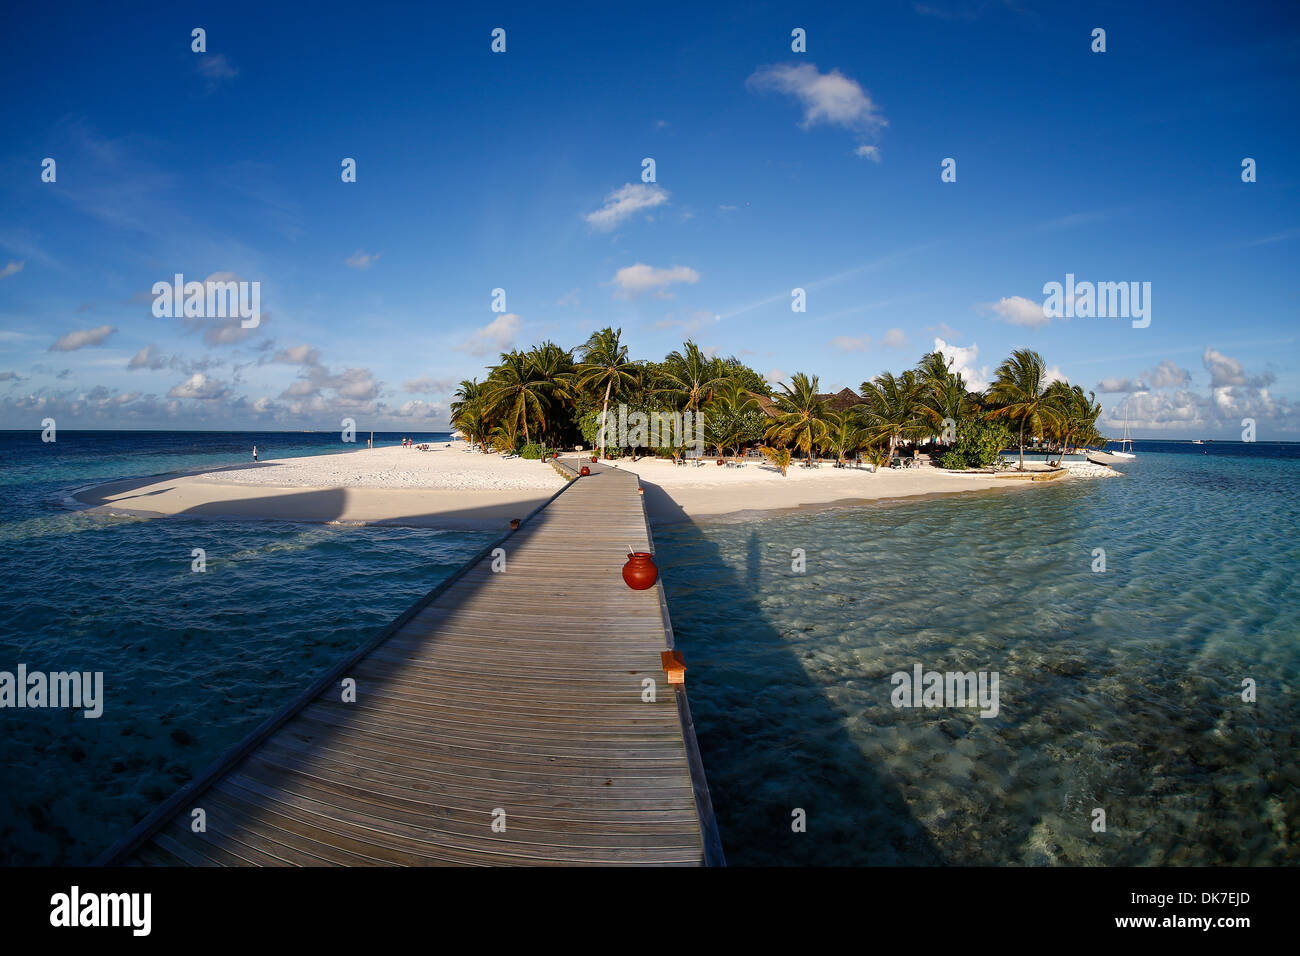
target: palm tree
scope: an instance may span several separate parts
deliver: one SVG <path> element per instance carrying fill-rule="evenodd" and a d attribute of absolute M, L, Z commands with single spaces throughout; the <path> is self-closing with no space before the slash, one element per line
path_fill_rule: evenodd
<path fill-rule="evenodd" d="M 811 467 L 811 454 L 813 446 L 824 444 L 829 432 L 825 417 L 825 404 L 817 396 L 819 381 L 817 376 L 808 377 L 805 373 L 796 373 L 792 378 L 792 385 L 780 384 L 781 392 L 774 398 L 779 413 L 767 430 L 767 437 L 781 444 L 790 444 L 805 453 L 807 467 Z"/>
<path fill-rule="evenodd" d="M 454 395 L 449 407 L 450 413 L 452 417 L 456 416 L 463 408 L 481 396 L 482 386 L 476 379 L 471 378 L 461 381 Z"/>
<path fill-rule="evenodd" d="M 858 417 L 849 410 L 841 412 L 827 411 L 824 416 L 828 426 L 828 445 L 836 454 L 837 464 L 843 465 L 847 455 L 856 453 L 866 444 L 866 435 L 859 422 Z"/>
<path fill-rule="evenodd" d="M 611 397 L 636 386 L 638 365 L 628 359 L 628 347 L 621 343 L 621 328 L 617 330 L 607 327 L 592 334 L 584 345 L 579 348 L 580 361 L 576 368 L 576 386 L 582 390 L 597 391 L 603 386 L 601 426 L 599 441 L 599 452 L 602 457 L 605 451 L 608 408 Z"/>
<path fill-rule="evenodd" d="M 488 430 L 486 418 L 482 407 L 483 385 L 474 378 L 461 381 L 449 407 L 451 424 L 466 434 L 472 449 L 475 444 L 481 444 L 483 451 L 487 451 L 486 435 Z"/>
<path fill-rule="evenodd" d="M 572 350 L 567 350 L 548 340 L 528 351 L 528 358 L 533 364 L 537 372 L 537 376 L 546 386 L 546 393 L 554 400 L 565 400 L 572 397 L 575 385 Z"/>
<path fill-rule="evenodd" d="M 665 358 L 662 374 L 669 386 L 659 390 L 673 397 L 686 410 L 695 411 L 712 395 L 712 390 L 725 380 L 725 372 L 719 361 L 706 358 L 696 343 L 689 340 L 684 345 L 684 351 L 674 351 Z"/>
<path fill-rule="evenodd" d="M 740 445 L 745 441 L 754 420 L 761 420 L 761 410 L 758 402 L 738 379 L 724 378 L 717 384 L 708 403 L 706 429 L 711 441 L 717 448 L 720 458 L 725 452 L 725 448 L 730 447 L 739 452 Z"/>
<path fill-rule="evenodd" d="M 945 419 L 956 422 L 969 412 L 969 402 L 964 381 L 961 375 L 951 370 L 951 361 L 939 352 L 930 352 L 922 358 L 917 368 L 917 374 L 922 390 L 919 401 L 922 414 L 935 435 L 942 434 Z"/>
<path fill-rule="evenodd" d="M 1069 452 L 1072 438 L 1076 444 L 1086 444 L 1088 439 L 1096 435 L 1095 425 L 1102 411 L 1100 404 L 1096 402 L 1094 392 L 1085 393 L 1080 385 L 1071 386 L 1063 381 L 1055 381 L 1047 390 L 1047 402 L 1054 410 L 1054 420 L 1048 424 L 1053 436 L 1060 444 L 1060 455 L 1056 463 L 1059 467 L 1064 455 Z"/>
<path fill-rule="evenodd" d="M 910 369 L 899 376 L 884 371 L 873 380 L 862 383 L 863 404 L 854 408 L 862 423 L 867 441 L 871 443 L 888 443 L 886 465 L 891 465 L 900 440 L 918 438 L 928 433 L 927 419 L 921 403 L 922 385 L 915 372 Z"/>
<path fill-rule="evenodd" d="M 484 402 L 489 414 L 509 424 L 512 434 L 520 425 L 523 431 L 525 444 L 531 443 L 529 424 L 530 419 L 537 421 L 542 431 L 546 429 L 545 405 L 548 383 L 543 380 L 536 365 L 522 352 L 501 353 L 501 360 L 484 384 Z"/>
<path fill-rule="evenodd" d="M 988 395 L 992 408 L 986 415 L 991 419 L 1004 419 L 1019 424 L 1019 470 L 1024 471 L 1024 452 L 1026 432 L 1032 437 L 1045 435 L 1057 416 L 1056 410 L 1047 400 L 1046 366 L 1040 354 L 1029 349 L 1017 349 L 1000 365 Z"/>

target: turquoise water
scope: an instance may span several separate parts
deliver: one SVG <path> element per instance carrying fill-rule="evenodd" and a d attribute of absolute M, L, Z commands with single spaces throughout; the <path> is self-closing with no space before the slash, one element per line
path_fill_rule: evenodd
<path fill-rule="evenodd" d="M 656 544 L 727 857 L 732 864 L 868 863 L 1121 864 L 1295 863 L 1300 798 L 1295 693 L 1300 656 L 1295 529 L 1300 502 L 1300 446 L 1184 448 L 1140 441 L 1126 477 L 849 510 L 656 530 Z M 487 542 L 488 535 L 230 520 L 111 518 L 69 508 L 68 491 L 97 481 L 245 462 L 255 440 L 265 459 L 350 450 L 330 434 L 66 433 L 51 447 L 28 433 L 0 433 L 0 668 L 104 671 L 107 706 L 97 721 L 69 711 L 0 710 L 0 843 L 7 863 L 85 863 L 322 671 L 368 637 Z M 918 663 L 933 670 L 997 670 L 1001 712 L 983 720 L 972 710 L 892 708 L 890 674 Z M 190 572 L 193 547 L 207 549 L 207 573 Z M 1256 680 L 1258 701 L 1241 702 L 1241 678 Z M 806 574 L 790 573 L 794 548 L 807 552 Z M 1106 833 L 1091 831 L 1094 808 L 1106 810 Z M 790 830 L 795 808 L 807 813 L 807 832 Z M 1092 572 L 1095 548 L 1106 549 L 1107 571 Z"/>
<path fill-rule="evenodd" d="M 336 435 L 264 435 L 61 432 L 56 446 L 42 445 L 34 433 L 0 433 L 0 566 L 5 612 L 0 619 L 0 669 L 103 671 L 106 702 L 102 717 L 90 720 L 71 710 L 0 709 L 0 845 L 7 864 L 87 863 L 138 820 L 351 649 L 363 642 L 485 544 L 492 535 L 390 527 L 353 528 L 265 521 L 124 518 L 70 510 L 65 497 L 73 487 L 125 476 L 214 467 L 247 461 L 255 440 L 264 459 L 349 450 Z M 198 546 L 207 550 L 207 572 L 191 572 L 191 551 Z M 392 443 L 402 436 L 375 436 Z"/>
<path fill-rule="evenodd" d="M 1300 862 L 1300 772 L 1297 768 L 1300 569 L 1300 461 L 1260 448 L 1191 455 L 1139 442 L 1139 460 L 1122 466 L 1128 477 L 709 526 L 676 526 L 655 532 L 678 646 L 686 652 L 689 693 L 724 844 L 731 864 L 1279 864 Z M 988 720 L 969 709 L 892 707 L 890 675 L 917 665 L 939 671 L 998 671 L 1001 712 Z M 806 550 L 807 572 L 790 571 L 794 548 Z M 1243 677 L 1257 682 L 1256 703 L 1241 700 Z M 793 810 L 806 811 L 807 832 L 792 832 Z M 1106 572 L 1093 572 L 1095 548 L 1105 549 Z M 1105 833 L 1092 831 L 1096 808 L 1105 810 Z"/>

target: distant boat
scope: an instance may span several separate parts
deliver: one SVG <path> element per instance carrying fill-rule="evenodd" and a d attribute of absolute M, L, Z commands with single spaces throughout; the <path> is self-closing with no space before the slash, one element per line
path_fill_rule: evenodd
<path fill-rule="evenodd" d="M 1112 452 L 1084 450 L 1088 460 L 1098 464 L 1109 465 L 1136 459 L 1136 455 L 1132 452 L 1132 440 L 1129 434 L 1128 412 L 1126 403 L 1126 414 L 1123 439 L 1120 440 L 1121 450 Z"/>
<path fill-rule="evenodd" d="M 1194 440 L 1190 443 L 1201 445 L 1206 443 L 1202 440 L 1196 439 L 1198 440 Z"/>

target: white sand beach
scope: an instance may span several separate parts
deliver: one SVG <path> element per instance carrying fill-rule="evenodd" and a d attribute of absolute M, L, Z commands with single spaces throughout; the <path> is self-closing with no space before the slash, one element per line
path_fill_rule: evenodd
<path fill-rule="evenodd" d="M 541 505 L 566 483 L 550 463 L 469 452 L 464 442 L 435 445 L 429 453 L 399 446 L 364 449 L 338 454 L 268 461 L 202 473 L 126 480 L 86 489 L 74 495 L 83 504 L 111 512 L 152 515 L 223 516 L 319 522 L 388 523 L 473 530 L 497 530 Z M 699 518 L 718 519 L 760 511 L 784 510 L 886 499 L 1032 487 L 1041 483 L 982 474 L 953 473 L 933 468 L 872 471 L 864 469 L 792 466 L 784 478 L 768 463 L 750 460 L 742 467 L 718 467 L 712 459 L 702 465 L 675 466 L 671 461 L 649 458 L 636 461 L 624 458 L 613 464 L 637 474 L 645 487 L 648 510 L 656 524 Z M 563 458 L 577 468 L 588 459 L 571 453 Z"/>
<path fill-rule="evenodd" d="M 697 518 L 720 518 L 730 515 L 740 518 L 755 511 L 784 510 L 868 501 L 1025 487 L 1034 483 L 998 478 L 992 475 L 955 473 L 936 468 L 900 469 L 836 468 L 828 462 L 812 469 L 794 462 L 784 477 L 768 462 L 750 459 L 741 467 L 718 466 L 714 458 L 701 465 L 676 465 L 670 460 L 647 458 L 635 462 L 624 458 L 615 463 L 619 468 L 637 473 L 645 487 L 650 516 L 658 523 Z"/>
<path fill-rule="evenodd" d="M 443 442 L 428 452 L 396 446 L 263 462 L 203 473 L 126 480 L 84 489 L 73 496 L 80 503 L 111 512 L 127 514 L 243 517 L 317 522 L 389 523 L 463 530 L 499 530 L 544 503 L 566 483 L 550 464 L 471 453 L 462 441 L 448 447 Z"/>

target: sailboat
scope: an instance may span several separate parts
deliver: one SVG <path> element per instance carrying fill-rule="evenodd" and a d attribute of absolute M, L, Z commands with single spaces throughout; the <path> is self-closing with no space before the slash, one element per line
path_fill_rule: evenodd
<path fill-rule="evenodd" d="M 1132 440 L 1129 434 L 1129 427 L 1127 402 L 1125 408 L 1126 416 L 1123 437 L 1120 442 L 1121 450 L 1111 452 L 1086 449 L 1085 453 L 1088 460 L 1098 464 L 1111 465 L 1125 461 L 1134 460 L 1136 456 L 1132 449 Z"/>

